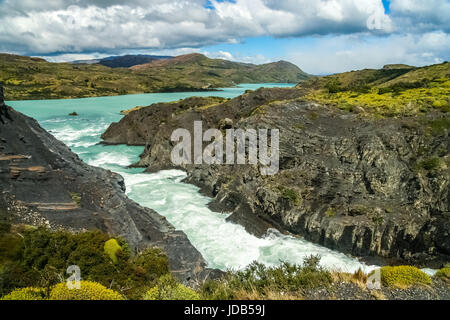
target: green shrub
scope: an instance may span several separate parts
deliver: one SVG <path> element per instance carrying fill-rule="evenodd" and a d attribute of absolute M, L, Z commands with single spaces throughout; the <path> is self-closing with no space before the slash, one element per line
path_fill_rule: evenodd
<path fill-rule="evenodd" d="M 325 85 L 325 86 L 329 93 L 337 93 L 341 91 L 341 84 L 339 80 L 334 78 L 331 78 Z"/>
<path fill-rule="evenodd" d="M 232 300 L 235 296 L 236 288 L 233 287 L 232 280 L 230 275 L 229 275 L 220 280 L 207 280 L 202 286 L 201 290 L 201 294 L 202 298 L 210 300 Z"/>
<path fill-rule="evenodd" d="M 382 283 L 386 286 L 393 287 L 406 288 L 417 285 L 431 285 L 432 281 L 430 277 L 425 273 L 419 269 L 411 266 L 397 266 L 393 267 L 389 266 L 381 267 L 381 277 Z"/>
<path fill-rule="evenodd" d="M 234 299 L 246 292 L 251 294 L 256 293 L 264 299 L 268 293 L 297 293 L 302 290 L 328 287 L 332 282 L 332 277 L 330 273 L 319 266 L 320 257 L 316 256 L 312 256 L 305 259 L 303 265 L 294 265 L 287 263 L 283 263 L 279 266 L 273 267 L 268 267 L 260 263 L 254 262 L 245 269 L 241 271 L 228 272 L 222 279 L 209 281 L 204 284 L 201 291 L 202 295 L 205 299 Z"/>
<path fill-rule="evenodd" d="M 435 275 L 436 277 L 443 278 L 450 280 L 450 267 L 445 267 L 437 271 L 437 273 Z"/>
<path fill-rule="evenodd" d="M 49 292 L 51 287 L 61 281 L 61 277 L 65 277 L 67 267 L 71 265 L 78 265 L 81 270 L 83 279 L 96 282 L 119 292 L 128 298 L 139 299 L 147 290 L 155 285 L 155 280 L 169 271 L 167 256 L 159 249 L 148 249 L 132 258 L 128 246 L 120 239 L 115 239 L 117 245 L 121 247 L 121 251 L 115 251 L 116 264 L 105 251 L 105 244 L 111 237 L 99 231 L 92 231 L 74 234 L 66 231 L 59 231 L 55 232 L 44 228 L 23 228 L 19 230 L 23 238 L 17 234 L 7 233 L 0 235 L 0 296 L 4 295 L 17 288 L 32 287 L 44 287 Z"/>
<path fill-rule="evenodd" d="M 446 117 L 448 118 L 444 118 L 435 120 L 429 122 L 429 126 L 433 134 L 442 134 L 446 132 L 448 130 L 450 130 L 450 118 Z"/>
<path fill-rule="evenodd" d="M 432 158 L 419 162 L 418 165 L 419 170 L 421 168 L 427 171 L 434 171 L 440 168 L 441 162 L 439 158 Z"/>
<path fill-rule="evenodd" d="M 20 258 L 22 249 L 22 239 L 19 235 L 15 234 L 6 233 L 2 235 L 0 233 L 0 265 L 7 261 L 16 260 Z"/>
<path fill-rule="evenodd" d="M 7 295 L 1 298 L 0 300 L 42 300 L 46 299 L 45 290 L 42 288 L 37 288 L 29 287 L 27 288 L 17 289 L 13 291 Z"/>
<path fill-rule="evenodd" d="M 50 296 L 50 300 L 124 300 L 123 296 L 117 292 L 107 288 L 99 283 L 88 281 L 81 281 L 81 289 L 69 289 L 66 283 L 60 283 L 54 286 L 51 291 Z"/>
<path fill-rule="evenodd" d="M 119 244 L 116 239 L 113 238 L 105 242 L 104 249 L 105 252 L 115 264 L 116 263 L 118 262 L 118 258 L 117 255 L 122 251 L 122 247 Z"/>
<path fill-rule="evenodd" d="M 159 248 L 148 248 L 143 251 L 135 256 L 133 260 L 133 264 L 140 268 L 144 271 L 146 276 L 151 280 L 155 280 L 164 275 L 169 273 L 169 263 L 167 255 Z"/>
<path fill-rule="evenodd" d="M 297 192 L 293 189 L 288 188 L 281 186 L 279 186 L 278 189 L 281 193 L 281 197 L 284 199 L 288 200 L 291 203 L 297 205 L 301 203 L 301 199 Z"/>
<path fill-rule="evenodd" d="M 143 298 L 145 300 L 199 300 L 200 296 L 194 290 L 176 282 L 171 275 L 165 275 L 158 280 L 158 284 L 154 287 L 146 292 Z"/>
<path fill-rule="evenodd" d="M 3 221 L 0 220 L 0 235 L 7 233 L 9 233 L 11 228 L 11 224 L 9 222 Z"/>

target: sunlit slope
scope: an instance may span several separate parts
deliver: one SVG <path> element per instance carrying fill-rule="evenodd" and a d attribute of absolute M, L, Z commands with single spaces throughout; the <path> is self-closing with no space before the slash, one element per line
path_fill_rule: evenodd
<path fill-rule="evenodd" d="M 446 112 L 450 111 L 450 62 L 419 68 L 414 68 L 403 65 L 391 65 L 379 70 L 370 69 L 344 73 L 314 79 L 297 86 L 310 89 L 308 99 L 327 104 L 335 105 L 339 108 L 357 112 L 368 112 L 383 116 L 410 115 L 429 112 L 433 110 Z"/>

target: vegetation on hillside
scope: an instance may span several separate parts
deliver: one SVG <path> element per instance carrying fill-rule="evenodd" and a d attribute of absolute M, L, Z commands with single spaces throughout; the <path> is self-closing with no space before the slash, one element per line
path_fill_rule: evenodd
<path fill-rule="evenodd" d="M 109 289 L 102 285 L 98 283 L 89 281 L 80 281 L 80 288 L 68 288 L 67 283 L 60 283 L 52 287 L 49 297 L 50 300 L 124 300 L 124 297 L 117 292 L 113 290 Z"/>
<path fill-rule="evenodd" d="M 450 112 L 450 63 L 446 63 L 420 68 L 413 68 L 405 66 L 391 66 L 378 70 L 364 70 L 345 73 L 329 76 L 308 81 L 304 86 L 310 89 L 307 99 L 335 106 L 342 109 L 354 112 L 365 112 L 382 116 L 406 116 L 426 113 L 433 110 L 446 113 Z"/>
<path fill-rule="evenodd" d="M 385 299 L 384 292 L 366 288 L 369 276 L 360 270 L 354 274 L 329 271 L 320 266 L 320 257 L 314 256 L 307 257 L 302 265 L 283 263 L 278 266 L 271 267 L 255 262 L 243 270 L 226 272 L 222 277 L 199 284 L 194 288 L 190 288 L 180 283 L 169 273 L 167 256 L 160 249 L 150 248 L 133 255 L 125 242 L 116 238 L 111 238 L 97 230 L 76 234 L 63 231 L 51 231 L 47 229 L 2 223 L 0 230 L 0 300 L 121 300 L 125 299 L 144 300 L 190 300 L 207 299 L 220 300 L 241 299 L 248 300 L 271 299 L 305 299 L 326 293 L 337 298 L 344 298 L 349 294 L 363 294 L 367 298 Z M 444 268 L 432 279 L 420 270 L 410 266 L 381 267 L 381 281 L 388 293 L 390 287 L 407 290 L 411 287 L 425 288 L 437 282 L 448 283 L 448 268 Z M 70 265 L 78 265 L 82 273 L 80 287 L 69 288 L 65 280 L 69 277 L 65 269 Z"/>
<path fill-rule="evenodd" d="M 130 68 L 112 68 L 98 64 L 51 63 L 39 58 L 33 58 L 7 54 L 0 54 L 0 83 L 4 84 L 6 100 L 66 98 L 75 98 L 158 92 L 213 90 L 214 88 L 227 87 L 240 83 L 283 82 L 296 83 L 309 77 L 295 65 L 285 62 L 273 63 L 265 65 L 256 65 L 240 63 L 217 59 L 210 59 L 202 55 L 196 54 L 177 57 L 173 59 L 157 60 L 152 63 Z"/>
<path fill-rule="evenodd" d="M 153 287 L 159 277 L 169 272 L 167 256 L 159 249 L 150 248 L 133 255 L 125 242 L 120 239 L 112 239 L 107 235 L 99 231 L 92 231 L 76 234 L 63 231 L 51 231 L 44 228 L 38 228 L 23 226 L 9 226 L 3 222 L 0 234 L 0 296 L 5 295 L 18 288 L 37 287 L 44 288 L 47 297 L 54 286 L 70 276 L 66 271 L 69 266 L 74 265 L 80 266 L 82 280 L 93 281 L 112 289 L 129 299 L 137 299 L 148 290 Z M 28 295 L 32 291 L 26 291 L 22 294 Z"/>
<path fill-rule="evenodd" d="M 281 299 L 302 299 L 302 290 L 325 288 L 329 287 L 333 281 L 332 274 L 318 265 L 321 257 L 312 256 L 305 260 L 302 266 L 284 263 L 276 267 L 268 267 L 262 264 L 255 262 L 242 271 L 229 272 L 221 279 L 206 282 L 202 288 L 202 294 L 205 299 L 223 300 L 242 299 L 269 299 L 277 296 Z"/>
<path fill-rule="evenodd" d="M 177 282 L 173 276 L 169 275 L 164 275 L 157 281 L 157 285 L 145 293 L 142 300 L 199 300 L 200 296 L 197 292 L 192 289 L 185 286 Z"/>
<path fill-rule="evenodd" d="M 381 268 L 381 279 L 384 285 L 392 287 L 407 288 L 416 285 L 432 285 L 432 279 L 426 274 L 422 271 L 412 266 L 396 266 L 394 267 L 386 266 Z"/>

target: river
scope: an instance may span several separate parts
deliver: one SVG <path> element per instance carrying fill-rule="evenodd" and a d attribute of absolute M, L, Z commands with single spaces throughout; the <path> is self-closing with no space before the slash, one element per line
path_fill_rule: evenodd
<path fill-rule="evenodd" d="M 99 144 L 101 135 L 111 123 L 122 119 L 119 111 L 158 102 L 168 102 L 192 96 L 216 96 L 232 98 L 244 93 L 248 89 L 277 86 L 286 87 L 292 86 L 287 84 L 243 84 L 234 88 L 225 88 L 221 91 L 207 92 L 160 93 L 78 99 L 52 100 L 12 101 L 7 103 L 17 110 L 36 119 L 41 125 L 58 139 L 64 142 L 88 164 L 109 169 L 120 174 L 124 177 L 129 197 L 140 204 L 153 209 L 168 219 L 176 228 L 185 232 L 192 243 L 201 253 L 207 262 L 209 267 L 223 269 L 240 269 L 255 261 L 274 266 L 282 261 L 300 264 L 304 258 L 312 254 L 322 256 L 321 263 L 326 268 L 340 271 L 353 272 L 360 268 L 367 272 L 376 266 L 368 266 L 354 258 L 298 238 L 282 235 L 274 230 L 269 232 L 264 238 L 258 238 L 246 232 L 243 227 L 226 221 L 226 215 L 213 212 L 206 206 L 211 199 L 200 194 L 197 187 L 180 182 L 187 174 L 178 170 L 171 170 L 150 174 L 143 173 L 143 169 L 131 169 L 126 167 L 137 160 L 144 147 L 119 145 L 115 146 L 106 146 Z M 68 116 L 72 112 L 77 112 L 80 116 Z"/>

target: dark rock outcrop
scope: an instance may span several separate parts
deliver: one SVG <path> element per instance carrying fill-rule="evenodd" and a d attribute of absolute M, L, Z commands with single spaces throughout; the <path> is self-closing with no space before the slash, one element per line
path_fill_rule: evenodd
<path fill-rule="evenodd" d="M 5 123 L 6 120 L 11 120 L 11 118 L 8 111 L 8 107 L 6 105 L 4 101 L 4 94 L 3 87 L 0 86 L 0 121 L 1 123 Z"/>
<path fill-rule="evenodd" d="M 424 266 L 437 266 L 450 258 L 450 193 L 449 184 L 450 148 L 449 129 L 432 130 L 433 124 L 448 120 L 448 114 L 432 113 L 414 117 L 378 119 L 363 113 L 352 113 L 303 100 L 304 92 L 300 89 L 261 89 L 209 108 L 188 108 L 176 113 L 167 110 L 172 104 L 158 104 L 133 112 L 107 130 L 104 136 L 107 142 L 115 142 L 148 145 L 138 165 L 146 167 L 148 171 L 171 168 L 170 153 L 173 147 L 170 137 L 173 130 L 177 128 L 192 130 L 194 120 L 203 120 L 203 130 L 224 126 L 245 129 L 280 128 L 280 172 L 274 176 L 261 176 L 258 166 L 242 165 L 200 166 L 188 165 L 182 167 L 189 173 L 186 181 L 201 186 L 202 191 L 213 197 L 212 210 L 232 212 L 229 220 L 242 224 L 252 233 L 262 235 L 270 227 L 302 236 L 306 239 L 330 248 L 362 257 L 382 257 Z"/>
<path fill-rule="evenodd" d="M 66 146 L 40 127 L 36 121 L 4 105 L 1 99 L 0 146 L 0 213 L 14 222 L 47 226 L 53 229 L 62 228 L 76 232 L 92 229 L 99 229 L 113 236 L 119 236 L 127 240 L 133 249 L 139 250 L 149 246 L 161 247 L 167 252 L 172 270 L 183 281 L 193 280 L 206 277 L 210 271 L 205 269 L 205 263 L 201 255 L 192 245 L 185 234 L 177 230 L 161 216 L 152 210 L 142 207 L 125 196 L 125 185 L 122 177 L 110 171 L 89 166 L 83 162 Z"/>

